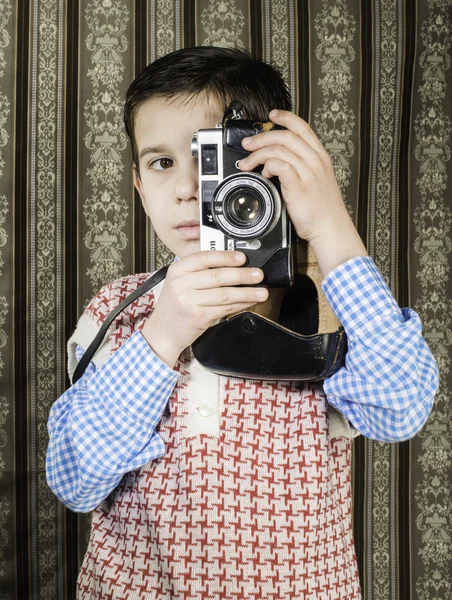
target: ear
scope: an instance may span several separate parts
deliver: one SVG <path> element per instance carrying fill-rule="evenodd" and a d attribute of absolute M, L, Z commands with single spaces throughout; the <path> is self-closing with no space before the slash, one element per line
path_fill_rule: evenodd
<path fill-rule="evenodd" d="M 142 205 L 147 216 L 149 216 L 146 202 L 145 197 L 143 192 L 141 179 L 136 166 L 135 163 L 132 167 L 133 175 L 133 183 L 139 194 L 141 199 Z"/>

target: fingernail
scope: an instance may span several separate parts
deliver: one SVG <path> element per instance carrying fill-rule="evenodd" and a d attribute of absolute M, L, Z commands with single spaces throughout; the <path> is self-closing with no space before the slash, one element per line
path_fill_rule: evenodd
<path fill-rule="evenodd" d="M 258 269 L 253 269 L 251 273 L 252 278 L 258 280 L 260 280 L 262 277 L 262 271 Z"/>
<path fill-rule="evenodd" d="M 235 252 L 234 256 L 236 261 L 240 263 L 242 263 L 243 262 L 245 258 L 245 254 L 240 252 Z"/>
<path fill-rule="evenodd" d="M 247 137 L 242 140 L 242 144 L 248 145 L 252 140 L 252 138 L 251 137 Z"/>
<path fill-rule="evenodd" d="M 275 109 L 276 110 L 272 110 L 269 114 L 270 119 L 271 118 L 276 117 L 279 113 L 279 111 Z"/>
<path fill-rule="evenodd" d="M 267 297 L 267 290 L 263 289 L 259 289 L 257 290 L 256 291 L 256 295 L 257 299 L 261 300 L 265 300 Z"/>

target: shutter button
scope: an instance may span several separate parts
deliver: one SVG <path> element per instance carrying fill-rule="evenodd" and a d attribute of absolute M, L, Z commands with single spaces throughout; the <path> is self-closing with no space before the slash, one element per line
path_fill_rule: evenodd
<path fill-rule="evenodd" d="M 214 409 L 212 405 L 210 404 L 205 403 L 198 406 L 197 409 L 201 416 L 205 417 L 209 417 L 214 413 Z"/>

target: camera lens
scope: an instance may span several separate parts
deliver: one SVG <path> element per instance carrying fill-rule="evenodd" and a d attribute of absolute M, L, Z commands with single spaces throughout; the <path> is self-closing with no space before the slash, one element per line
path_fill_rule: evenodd
<path fill-rule="evenodd" d="M 216 227 L 227 235 L 237 239 L 254 239 L 267 235 L 274 227 L 280 218 L 282 202 L 278 191 L 272 182 L 256 173 L 247 173 L 245 174 L 233 174 L 223 180 L 216 189 L 212 198 L 212 214 Z"/>
<path fill-rule="evenodd" d="M 252 226 L 258 221 L 262 214 L 263 210 L 263 201 L 262 196 L 256 193 L 253 189 L 242 187 L 236 189 L 226 197 L 224 201 L 225 209 L 230 220 L 237 225 L 247 227 Z"/>

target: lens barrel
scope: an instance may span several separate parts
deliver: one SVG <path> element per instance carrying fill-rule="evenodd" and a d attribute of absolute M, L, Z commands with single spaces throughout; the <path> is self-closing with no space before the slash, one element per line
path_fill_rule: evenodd
<path fill-rule="evenodd" d="M 223 180 L 216 189 L 212 199 L 212 214 L 218 228 L 230 237 L 241 239 L 250 239 L 263 236 L 269 233 L 278 221 L 281 214 L 281 200 L 278 190 L 271 181 L 256 173 L 241 173 L 231 175 Z"/>

